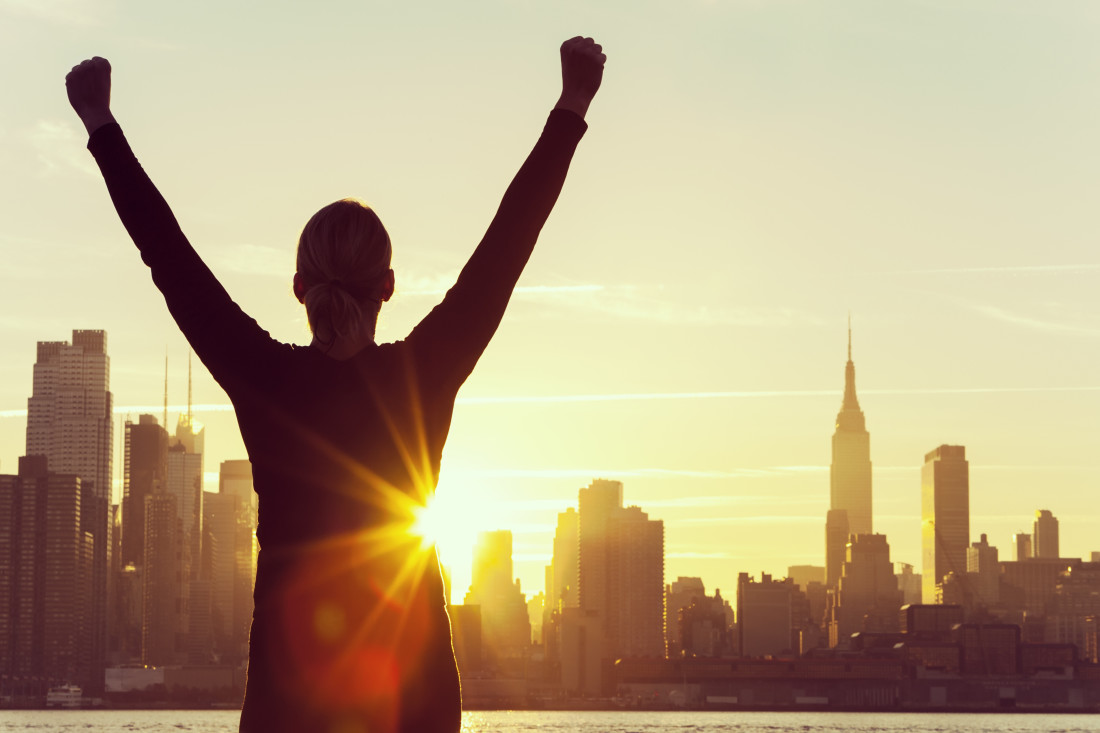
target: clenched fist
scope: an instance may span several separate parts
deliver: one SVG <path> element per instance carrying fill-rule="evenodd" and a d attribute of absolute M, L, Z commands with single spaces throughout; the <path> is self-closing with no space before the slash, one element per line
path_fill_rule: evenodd
<path fill-rule="evenodd" d="M 578 36 L 565 41 L 560 48 L 563 84 L 561 97 L 556 107 L 573 110 L 583 117 L 592 99 L 600 87 L 606 56 L 602 51 L 602 47 L 591 38 Z"/>
<path fill-rule="evenodd" d="M 81 119 L 90 134 L 101 125 L 115 121 L 110 111 L 111 69 L 110 63 L 102 57 L 93 57 L 73 67 L 66 77 L 66 88 L 69 101 L 73 108 Z"/>

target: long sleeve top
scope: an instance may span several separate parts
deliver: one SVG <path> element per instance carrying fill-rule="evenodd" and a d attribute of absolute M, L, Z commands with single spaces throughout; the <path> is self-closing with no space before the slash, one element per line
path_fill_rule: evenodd
<path fill-rule="evenodd" d="M 317 349 L 277 342 L 236 304 L 190 245 L 169 207 L 138 162 L 117 123 L 98 128 L 88 142 L 117 211 L 182 332 L 234 405 L 259 497 L 259 553 L 242 730 L 285 731 L 329 730 L 345 724 L 373 731 L 458 731 L 460 716 L 460 693 L 437 558 L 407 532 L 411 507 L 422 504 L 435 489 L 455 398 L 498 326 L 515 285 L 563 185 L 569 163 L 586 126 L 578 115 L 557 109 L 550 114 L 541 136 L 508 188 L 488 230 L 444 299 L 400 342 L 369 345 L 347 360 L 335 360 Z"/>

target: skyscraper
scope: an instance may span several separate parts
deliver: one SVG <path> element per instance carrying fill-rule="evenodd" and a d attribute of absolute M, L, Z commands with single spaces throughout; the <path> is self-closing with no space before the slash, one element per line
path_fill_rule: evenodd
<path fill-rule="evenodd" d="M 0 672 L 30 694 L 44 694 L 46 686 L 63 683 L 94 684 L 89 627 L 92 620 L 87 595 L 91 589 L 91 536 L 81 530 L 81 481 L 76 475 L 47 472 L 47 460 L 41 456 L 20 457 L 18 476 L 0 476 Z"/>
<path fill-rule="evenodd" d="M 827 514 L 826 525 L 826 585 L 830 588 L 835 588 L 839 580 L 846 557 L 846 550 L 850 535 L 848 516 L 846 511 L 842 509 L 830 509 Z"/>
<path fill-rule="evenodd" d="M 665 657 L 664 624 L 664 526 L 661 520 L 652 520 L 636 505 L 615 511 L 608 522 L 609 556 L 611 571 L 611 606 L 609 610 L 610 634 L 613 638 L 616 657 L 640 657 L 661 658 Z"/>
<path fill-rule="evenodd" d="M 85 601 L 89 622 L 87 630 L 90 662 L 93 672 L 88 683 L 92 693 L 101 691 L 106 660 L 107 624 L 107 553 L 110 542 L 108 517 L 111 500 L 112 452 L 112 396 L 109 390 L 109 363 L 105 330 L 73 330 L 71 342 L 38 342 L 32 396 L 28 399 L 27 438 L 26 456 L 46 456 L 49 473 L 76 475 L 81 480 L 80 525 L 91 548 L 90 596 Z"/>
<path fill-rule="evenodd" d="M 922 472 L 922 570 L 923 600 L 925 604 L 936 603 L 936 587 L 950 571 L 960 577 L 966 572 L 969 537 L 969 473 L 964 446 L 942 445 L 926 454 Z"/>
<path fill-rule="evenodd" d="M 842 405 L 837 417 L 832 443 L 832 461 L 830 469 L 830 509 L 843 510 L 847 513 L 850 535 L 869 534 L 873 533 L 872 508 L 872 466 L 870 458 L 870 439 L 865 423 L 865 418 L 857 399 L 855 385 L 855 368 L 851 356 L 851 329 L 849 324 L 848 339 L 848 359 L 845 372 L 845 387 Z"/>
<path fill-rule="evenodd" d="M 512 533 L 507 530 L 480 533 L 474 551 L 472 570 L 472 581 L 463 603 L 468 606 L 476 605 L 481 607 L 483 653 L 494 659 L 523 657 L 531 646 L 531 628 L 526 602 L 517 580 L 513 580 Z"/>
<path fill-rule="evenodd" d="M 829 629 L 830 647 L 847 646 L 852 634 L 860 631 L 877 632 L 896 632 L 899 609 L 903 603 L 890 558 L 890 549 L 885 535 L 872 534 L 867 535 L 853 535 L 847 546 L 845 563 L 835 596 L 836 600 L 829 613 Z"/>
<path fill-rule="evenodd" d="M 637 507 L 622 507 L 622 482 L 598 479 L 579 491 L 579 574 L 580 608 L 584 613 L 598 617 L 603 626 L 603 659 L 613 659 L 623 656 L 649 656 L 660 657 L 664 655 L 664 539 L 663 522 L 651 519 Z"/>
<path fill-rule="evenodd" d="M 253 595 L 258 547 L 255 534 L 257 526 L 257 497 L 253 488 L 252 464 L 247 460 L 231 460 L 220 463 L 218 496 L 236 498 L 235 517 L 232 545 L 233 565 L 232 617 L 228 621 L 232 646 L 241 654 L 246 655 L 249 633 L 253 610 Z M 217 554 L 224 557 L 228 551 L 223 543 Z"/>
<path fill-rule="evenodd" d="M 1059 522 L 1050 510 L 1043 509 L 1036 512 L 1036 517 L 1033 527 L 1034 549 L 1034 557 L 1043 559 L 1059 557 Z"/>
<path fill-rule="evenodd" d="M 578 553 L 579 533 L 578 515 L 575 509 L 569 507 L 566 512 L 558 513 L 558 521 L 553 542 L 553 553 L 547 585 L 547 614 L 557 610 L 559 605 L 574 608 L 579 606 L 578 577 L 579 570 Z"/>
<path fill-rule="evenodd" d="M 166 478 L 168 434 L 152 415 L 141 415 L 137 424 L 128 420 L 125 424 L 125 440 L 122 507 L 122 529 L 120 566 L 140 565 L 143 558 L 145 498 L 162 488 Z"/>
<path fill-rule="evenodd" d="M 610 573 L 608 553 L 607 523 L 614 512 L 622 507 L 622 482 L 596 479 L 586 488 L 580 489 L 578 497 L 578 582 L 581 607 L 587 611 L 598 613 L 606 624 L 606 613 L 610 604 L 609 593 Z"/>

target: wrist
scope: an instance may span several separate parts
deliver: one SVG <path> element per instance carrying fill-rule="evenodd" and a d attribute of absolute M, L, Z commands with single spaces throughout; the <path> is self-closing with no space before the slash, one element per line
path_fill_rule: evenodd
<path fill-rule="evenodd" d="M 113 123 L 116 121 L 109 109 L 103 109 L 80 114 L 80 118 L 84 125 L 90 138 L 96 130 L 105 125 Z"/>
<path fill-rule="evenodd" d="M 563 92 L 555 105 L 554 109 L 565 109 L 573 112 L 583 119 L 586 114 L 591 101 L 591 97 L 586 95 L 576 94 L 571 94 Z"/>

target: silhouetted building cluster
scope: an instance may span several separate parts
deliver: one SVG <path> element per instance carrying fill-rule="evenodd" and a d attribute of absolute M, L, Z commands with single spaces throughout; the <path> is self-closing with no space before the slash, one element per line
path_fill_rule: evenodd
<path fill-rule="evenodd" d="M 102 695 L 108 677 L 116 682 L 126 676 L 106 673 L 110 669 L 241 663 L 246 657 L 255 561 L 256 507 L 248 461 L 223 463 L 221 491 L 204 502 L 202 449 L 203 433 L 185 413 L 173 437 L 149 414 L 125 423 L 121 503 L 112 506 L 112 405 L 105 331 L 73 331 L 72 342 L 39 342 L 32 391 L 28 404 L 26 451 L 17 474 L 0 477 L 0 695 L 34 704 L 53 686 L 78 684 L 85 696 Z"/>
<path fill-rule="evenodd" d="M 664 583 L 664 523 L 623 502 L 623 483 L 599 478 L 578 491 L 577 505 L 559 513 L 543 591 L 526 597 L 513 570 L 513 534 L 507 529 L 481 533 L 472 556 L 472 581 L 461 604 L 449 608 L 466 705 L 509 706 L 618 695 L 625 704 L 710 707 L 879 708 L 1100 707 L 1100 552 L 1088 560 L 1060 557 L 1058 520 L 1049 509 L 1037 510 L 1031 533 L 1017 532 L 1007 560 L 985 533 L 971 540 L 969 463 L 962 445 L 941 445 L 926 454 L 921 470 L 921 568 L 892 561 L 887 536 L 874 533 L 869 431 L 857 398 L 850 328 L 844 392 L 833 435 L 823 565 L 790 566 L 786 578 L 740 573 L 732 607 L 718 588 L 709 596 L 702 578 L 682 576 Z M 222 462 L 217 492 L 203 492 L 204 431 L 186 410 L 169 434 L 166 384 L 164 416 L 142 415 L 123 424 L 121 502 L 111 506 L 112 431 L 106 336 L 102 331 L 74 331 L 72 343 L 39 343 L 27 424 L 27 450 L 16 475 L 0 475 L 0 695 L 33 701 L 53 685 L 76 683 L 92 694 L 180 684 L 196 687 L 239 686 L 247 651 L 257 553 L 257 504 L 249 461 Z"/>

